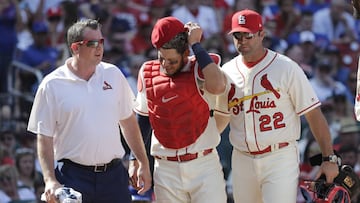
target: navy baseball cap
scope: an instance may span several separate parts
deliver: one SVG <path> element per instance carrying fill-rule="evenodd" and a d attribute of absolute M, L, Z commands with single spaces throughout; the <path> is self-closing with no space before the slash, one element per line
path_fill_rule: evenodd
<path fill-rule="evenodd" d="M 44 33 L 48 32 L 48 27 L 46 23 L 45 22 L 37 21 L 39 22 L 34 22 L 32 26 L 32 31 L 35 33 Z"/>

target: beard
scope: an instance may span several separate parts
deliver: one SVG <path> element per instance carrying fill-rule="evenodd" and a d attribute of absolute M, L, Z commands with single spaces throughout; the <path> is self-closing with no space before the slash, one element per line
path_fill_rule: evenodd
<path fill-rule="evenodd" d="M 182 71 L 183 68 L 184 70 L 185 63 L 183 59 L 179 62 L 179 66 L 180 68 L 175 71 L 176 72 L 170 73 L 165 72 L 165 75 L 173 77 L 177 75 L 178 73 Z"/>

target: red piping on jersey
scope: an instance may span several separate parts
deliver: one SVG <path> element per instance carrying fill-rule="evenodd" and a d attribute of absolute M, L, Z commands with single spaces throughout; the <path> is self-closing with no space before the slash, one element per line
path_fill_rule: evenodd
<path fill-rule="evenodd" d="M 296 114 L 300 115 L 304 112 L 316 105 L 320 103 L 320 101 L 318 101 L 318 102 L 301 111 Z"/>
<path fill-rule="evenodd" d="M 275 53 L 275 55 L 268 64 L 264 66 L 264 68 L 259 71 L 258 72 L 254 77 L 253 81 L 252 82 L 252 94 L 254 94 L 254 85 L 255 87 L 254 82 L 256 77 L 267 68 L 270 66 L 277 56 L 279 54 Z M 257 149 L 259 152 L 261 149 L 259 147 L 256 134 L 255 119 L 254 112 L 252 112 L 253 116 L 252 115 L 253 121 L 253 123 L 254 127 L 253 125 L 254 132 L 253 132 L 255 137 L 255 141 Z M 268 54 L 267 50 L 266 49 L 266 53 L 265 56 L 261 59 L 264 59 L 267 54 Z M 251 151 L 248 146 L 248 144 L 247 144 L 248 150 Z M 246 139 L 246 135 L 245 138 L 246 144 L 247 142 Z"/>

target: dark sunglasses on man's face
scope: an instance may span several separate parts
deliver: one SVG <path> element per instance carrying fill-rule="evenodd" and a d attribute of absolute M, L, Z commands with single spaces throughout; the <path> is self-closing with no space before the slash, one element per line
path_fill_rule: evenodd
<path fill-rule="evenodd" d="M 12 179 L 12 177 L 8 176 L 3 176 L 1 177 L 0 178 L 0 182 L 5 182 L 6 181 L 10 182 Z"/>
<path fill-rule="evenodd" d="M 93 48 L 97 48 L 99 46 L 104 44 L 104 40 L 102 37 L 101 39 L 95 40 L 83 40 L 75 43 L 77 43 L 81 45 L 85 44 L 88 47 Z"/>
<path fill-rule="evenodd" d="M 248 40 L 252 39 L 253 38 L 254 38 L 256 33 L 240 32 L 235 32 L 233 33 L 232 33 L 234 38 L 237 38 L 235 39 L 240 40 L 244 38 Z"/>

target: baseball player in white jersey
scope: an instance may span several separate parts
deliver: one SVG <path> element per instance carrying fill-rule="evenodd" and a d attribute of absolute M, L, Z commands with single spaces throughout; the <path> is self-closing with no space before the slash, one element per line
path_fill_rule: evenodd
<path fill-rule="evenodd" d="M 202 29 L 195 23 L 184 24 L 174 17 L 165 17 L 157 21 L 152 32 L 152 43 L 158 51 L 158 60 L 145 61 L 139 72 L 137 100 L 139 104 L 135 111 L 150 121 L 153 130 L 151 140 L 151 155 L 155 157 L 154 172 L 153 171 L 155 199 L 157 203 L 203 203 L 207 202 L 226 203 L 227 198 L 226 193 L 224 176 L 216 147 L 220 141 L 220 135 L 211 110 L 215 107 L 216 94 L 221 94 L 225 89 L 225 79 L 219 67 L 220 59 L 219 55 L 209 55 L 199 43 L 202 35 Z M 189 56 L 189 44 L 194 52 L 194 56 Z M 141 128 L 148 124 L 139 120 Z"/>
<path fill-rule="evenodd" d="M 318 175 L 325 174 L 328 182 L 332 182 L 338 173 L 338 167 L 334 160 L 333 150 L 327 123 L 320 109 L 320 102 L 311 87 L 302 69 L 294 62 L 287 57 L 263 47 L 262 41 L 265 36 L 262 23 L 262 18 L 257 12 L 250 10 L 243 10 L 234 14 L 232 18 L 232 29 L 229 34 L 233 35 L 234 44 L 240 55 L 223 65 L 222 69 L 227 76 L 229 84 L 227 94 L 221 100 L 220 110 L 225 114 L 229 114 L 230 124 L 230 141 L 234 148 L 232 156 L 233 193 L 235 202 L 252 203 L 287 203 L 296 202 L 299 171 L 299 155 L 296 141 L 300 136 L 300 116 L 304 115 L 321 149 L 324 161 Z M 226 125 L 228 120 L 224 119 L 224 126 Z"/>
<path fill-rule="evenodd" d="M 354 105 L 356 119 L 359 121 L 360 121 L 360 67 L 359 69 L 360 65 L 360 58 L 359 56 L 358 62 L 357 79 L 356 95 L 355 98 L 355 107 Z"/>
<path fill-rule="evenodd" d="M 360 58 L 359 56 L 358 62 L 357 79 L 357 85 L 355 99 L 355 107 L 354 105 L 356 119 L 359 121 L 360 121 Z M 353 8 L 353 14 L 358 20 L 360 17 L 360 0 L 351 0 L 351 1 Z"/>

